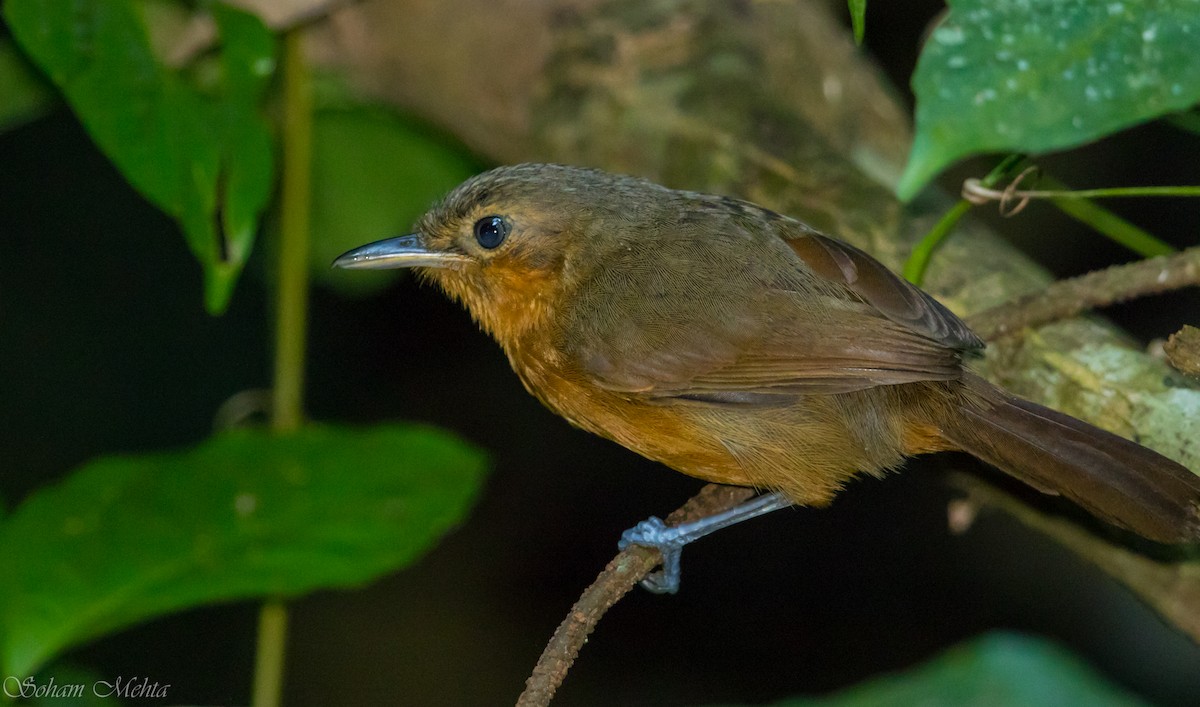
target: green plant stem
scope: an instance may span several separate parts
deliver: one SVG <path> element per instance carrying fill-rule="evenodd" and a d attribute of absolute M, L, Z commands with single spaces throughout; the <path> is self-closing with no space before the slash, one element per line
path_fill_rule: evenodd
<path fill-rule="evenodd" d="M 275 354 L 272 411 L 272 428 L 280 434 L 297 430 L 303 422 L 302 406 L 307 319 L 310 181 L 312 128 L 312 101 L 310 77 L 298 36 L 292 31 L 284 36 L 283 94 L 284 98 L 282 178 Z"/>
<path fill-rule="evenodd" d="M 848 5 L 851 18 L 854 37 L 856 44 L 861 45 L 863 41 L 865 33 L 865 16 L 867 0 L 848 0 Z"/>
<path fill-rule="evenodd" d="M 286 643 L 288 616 L 287 607 L 282 601 L 272 600 L 265 603 L 259 613 L 258 634 L 252 702 L 253 707 L 279 707 L 281 700 L 284 669 L 284 647 Z"/>
<path fill-rule="evenodd" d="M 283 86 L 283 148 L 276 329 L 276 341 L 271 426 L 277 434 L 290 434 L 303 425 L 303 401 L 308 295 L 308 267 L 312 122 L 311 82 L 300 33 L 293 30 L 284 35 Z M 282 692 L 287 634 L 287 609 L 281 600 L 271 600 L 264 604 L 260 613 L 252 703 L 253 707 L 279 707 Z"/>
<path fill-rule="evenodd" d="M 1040 182 L 1053 192 L 1063 191 L 1068 193 L 1049 197 L 1052 203 L 1064 213 L 1143 257 L 1153 257 L 1175 253 L 1176 249 L 1156 237 L 1105 208 L 1089 200 L 1091 198 L 1113 196 L 1200 196 L 1200 187 L 1157 187 L 1102 189 L 1071 191 L 1068 186 L 1047 175 L 1042 175 Z"/>
<path fill-rule="evenodd" d="M 1200 197 L 1200 186 L 1161 186 L 1139 187 L 1122 187 L 1076 190 L 1071 189 L 1052 179 L 1043 176 L 1042 181 L 1048 185 L 1057 183 L 1061 188 L 1056 186 L 1046 192 L 1046 196 L 1052 199 L 1076 200 L 1087 199 L 1129 197 Z M 1042 190 L 1030 192 L 1022 192 L 1034 196 L 1042 195 Z"/>
<path fill-rule="evenodd" d="M 933 254 L 949 234 L 958 221 L 972 208 L 973 204 L 964 199 L 956 203 L 922 239 L 916 246 L 905 264 L 903 275 L 908 280 L 914 284 L 920 286 L 929 262 Z"/>
<path fill-rule="evenodd" d="M 972 208 L 973 204 L 965 199 L 960 199 L 915 246 L 904 267 L 903 274 L 906 279 L 919 286 L 922 282 L 931 257 L 950 233 L 959 220 Z M 991 188 L 1008 176 L 1023 159 L 1023 155 L 1015 154 L 1005 158 L 986 176 L 979 183 L 986 188 Z"/>

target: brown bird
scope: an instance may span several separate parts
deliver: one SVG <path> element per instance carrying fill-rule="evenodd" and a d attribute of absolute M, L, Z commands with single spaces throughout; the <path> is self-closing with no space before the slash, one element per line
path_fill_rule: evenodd
<path fill-rule="evenodd" d="M 669 189 L 644 180 L 562 165 L 526 164 L 495 169 L 467 180 L 419 220 L 416 233 L 371 244 L 342 255 L 334 265 L 353 268 L 412 267 L 463 304 L 502 347 L 527 390 L 568 421 L 681 472 L 713 482 L 774 491 L 717 520 L 718 526 L 789 504 L 824 506 L 856 474 L 881 475 L 913 455 L 949 450 L 963 450 L 1046 493 L 1060 493 L 1106 521 L 1161 543 L 1200 540 L 1200 477 L 1172 460 L 1072 417 L 1015 397 L 965 370 L 962 357 L 984 345 L 951 311 L 865 253 L 795 220 L 738 199 Z M 669 558 L 655 588 L 672 592 L 678 578 L 678 546 L 710 528 L 665 535 L 660 521 L 653 519 L 626 535 L 626 541 L 662 546 Z"/>

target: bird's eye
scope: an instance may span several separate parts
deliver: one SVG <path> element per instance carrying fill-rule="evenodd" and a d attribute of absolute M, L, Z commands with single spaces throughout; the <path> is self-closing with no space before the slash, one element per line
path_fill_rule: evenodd
<path fill-rule="evenodd" d="M 474 226 L 474 236 L 481 247 L 488 249 L 493 249 L 499 246 L 509 233 L 510 227 L 506 220 L 498 216 L 486 216 L 477 221 Z"/>

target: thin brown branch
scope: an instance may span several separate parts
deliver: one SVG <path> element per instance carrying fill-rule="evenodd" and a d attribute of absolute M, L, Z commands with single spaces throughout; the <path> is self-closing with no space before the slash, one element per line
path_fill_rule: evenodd
<path fill-rule="evenodd" d="M 1179 253 L 1109 268 L 1071 279 L 1055 282 L 1039 292 L 983 312 L 970 318 L 971 327 L 985 340 L 993 340 L 1032 327 L 1075 316 L 1085 311 L 1144 296 L 1192 286 L 1200 286 L 1200 247 L 1194 247 Z"/>
<path fill-rule="evenodd" d="M 542 707 L 549 704 L 585 642 L 602 616 L 643 578 L 661 562 L 659 551 L 639 546 L 631 546 L 617 554 L 579 598 L 554 633 L 526 682 L 526 688 L 517 701 L 517 707 Z M 734 507 L 754 494 L 752 489 L 711 484 L 666 518 L 669 525 L 674 525 L 708 516 Z"/>

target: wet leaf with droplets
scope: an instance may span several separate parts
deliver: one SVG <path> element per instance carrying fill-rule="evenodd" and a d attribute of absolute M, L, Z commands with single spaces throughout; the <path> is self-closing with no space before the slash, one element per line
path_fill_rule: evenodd
<path fill-rule="evenodd" d="M 952 162 L 973 154 L 993 152 L 1041 153 L 1077 146 L 1130 126 L 1185 109 L 1200 101 L 1200 0 L 1107 0 L 951 0 L 949 13 L 931 35 L 922 52 L 912 83 L 917 98 L 916 133 L 907 168 L 896 190 L 903 199 L 911 198 L 934 176 Z"/>

